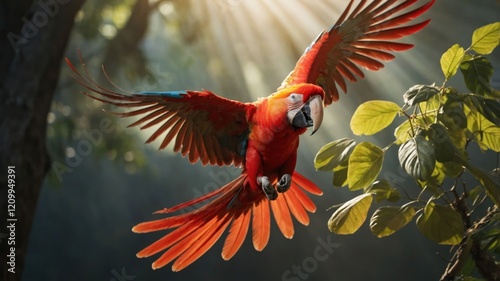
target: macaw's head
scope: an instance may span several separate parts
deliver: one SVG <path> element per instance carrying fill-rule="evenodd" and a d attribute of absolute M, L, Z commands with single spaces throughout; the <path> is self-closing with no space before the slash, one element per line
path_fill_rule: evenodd
<path fill-rule="evenodd" d="M 296 84 L 284 88 L 272 95 L 272 99 L 279 99 L 286 102 L 287 110 L 287 119 L 290 125 L 297 129 L 312 127 L 312 131 L 311 135 L 315 133 L 319 128 L 323 119 L 323 106 L 324 90 L 319 86 L 312 84 Z"/>

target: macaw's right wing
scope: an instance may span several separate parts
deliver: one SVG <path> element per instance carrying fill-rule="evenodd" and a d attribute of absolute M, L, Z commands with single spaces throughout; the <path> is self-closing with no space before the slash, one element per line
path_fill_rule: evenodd
<path fill-rule="evenodd" d="M 409 6 L 415 4 L 418 0 L 406 0 L 401 2 L 396 0 L 373 0 L 365 7 L 367 0 L 361 0 L 351 13 L 349 13 L 354 0 L 351 0 L 337 22 L 329 29 L 322 32 L 305 51 L 297 63 L 294 69 L 283 82 L 280 89 L 294 84 L 309 83 L 321 86 L 325 92 L 324 105 L 326 106 L 339 99 L 337 84 L 345 94 L 347 90 L 345 79 L 355 83 L 358 78 L 365 78 L 360 68 L 376 71 L 384 66 L 382 62 L 390 61 L 396 57 L 387 51 L 402 51 L 410 49 L 413 45 L 393 41 L 417 32 L 426 26 L 430 20 L 426 20 L 415 24 L 404 26 L 403 25 L 419 16 L 430 8 L 434 4 L 435 0 L 430 1 L 419 7 L 406 11 Z"/>
<path fill-rule="evenodd" d="M 89 73 L 82 60 L 84 73 L 78 71 L 67 57 L 66 62 L 73 71 L 75 80 L 93 93 L 82 92 L 87 96 L 105 103 L 132 110 L 127 112 L 119 113 L 113 113 L 122 117 L 141 116 L 141 118 L 129 125 L 129 127 L 138 126 L 142 129 L 146 129 L 156 125 L 160 125 L 145 143 L 149 143 L 163 136 L 159 149 L 163 149 L 175 138 L 174 151 L 188 157 L 190 163 L 201 161 L 203 165 L 234 165 L 238 166 L 243 163 L 249 129 L 247 121 L 247 111 L 252 110 L 253 104 L 245 103 L 224 98 L 207 91 L 182 91 L 160 92 L 145 92 L 133 94 L 125 94 L 108 89 L 99 85 Z M 126 92 L 117 86 L 110 80 L 113 85 L 122 92 Z"/>

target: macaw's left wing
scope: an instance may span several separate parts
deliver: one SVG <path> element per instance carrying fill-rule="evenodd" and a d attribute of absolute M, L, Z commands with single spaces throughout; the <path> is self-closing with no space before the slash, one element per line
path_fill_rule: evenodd
<path fill-rule="evenodd" d="M 352 82 L 357 82 L 357 77 L 364 78 L 364 74 L 359 67 L 375 71 L 383 67 L 382 61 L 391 61 L 395 56 L 386 51 L 402 51 L 410 49 L 414 45 L 389 41 L 401 38 L 417 32 L 426 26 L 430 20 L 407 26 L 400 26 L 423 14 L 434 4 L 435 0 L 430 1 L 422 6 L 416 8 L 399 15 L 393 16 L 414 4 L 418 0 L 406 0 L 396 5 L 397 0 L 375 0 L 364 7 L 368 0 L 361 0 L 354 10 L 349 14 L 353 1 L 351 0 L 337 22 L 328 30 L 322 32 L 305 51 L 297 63 L 294 69 L 283 82 L 280 89 L 293 84 L 306 83 L 317 84 L 325 90 L 324 106 L 338 100 L 339 96 L 336 84 L 340 87 L 345 94 L 346 90 L 345 78 Z"/>
<path fill-rule="evenodd" d="M 209 164 L 222 166 L 233 164 L 237 166 L 243 163 L 249 129 L 246 117 L 247 111 L 251 110 L 252 104 L 235 101 L 218 96 L 208 91 L 147 92 L 134 94 L 123 94 L 100 86 L 92 77 L 84 66 L 84 74 L 77 70 L 71 62 L 66 58 L 67 63 L 76 75 L 75 79 L 93 93 L 83 93 L 88 96 L 100 101 L 119 107 L 133 109 L 130 111 L 116 114 L 122 117 L 143 116 L 128 126 L 140 126 L 141 130 L 157 125 L 159 126 L 145 143 L 149 143 L 164 135 L 159 149 L 164 149 L 175 137 L 174 152 L 181 152 L 183 156 L 187 155 L 190 163 L 201 161 L 203 165 Z M 122 91 L 119 87 L 113 84 L 110 79 L 112 84 Z"/>

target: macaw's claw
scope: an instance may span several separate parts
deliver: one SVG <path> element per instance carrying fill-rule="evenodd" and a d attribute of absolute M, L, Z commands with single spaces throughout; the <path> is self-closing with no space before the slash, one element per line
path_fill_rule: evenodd
<path fill-rule="evenodd" d="M 268 178 L 269 177 L 263 176 L 261 177 L 257 177 L 257 182 L 260 184 L 263 191 L 266 196 L 269 200 L 276 200 L 278 194 L 275 189 L 273 185 L 270 182 Z"/>
<path fill-rule="evenodd" d="M 291 176 L 288 174 L 284 174 L 281 178 L 276 186 L 276 190 L 281 193 L 285 192 L 290 188 L 291 184 Z"/>

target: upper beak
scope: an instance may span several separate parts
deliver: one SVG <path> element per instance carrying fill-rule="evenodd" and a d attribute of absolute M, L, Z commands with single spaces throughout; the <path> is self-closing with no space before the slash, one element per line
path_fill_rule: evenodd
<path fill-rule="evenodd" d="M 312 119 L 313 123 L 313 129 L 311 135 L 312 135 L 320 128 L 323 118 L 323 104 L 321 96 L 317 95 L 315 95 L 310 99 L 308 103 L 310 108 L 310 118 Z"/>
<path fill-rule="evenodd" d="M 300 107 L 293 110 L 288 113 L 288 117 L 293 127 L 300 128 L 313 127 L 312 135 L 318 130 L 322 122 L 323 118 L 323 107 L 322 100 L 321 96 L 317 95 L 310 98 L 309 101 Z"/>

